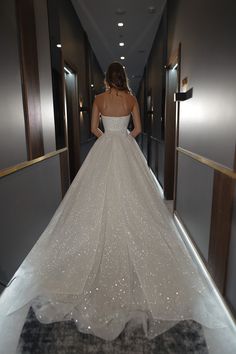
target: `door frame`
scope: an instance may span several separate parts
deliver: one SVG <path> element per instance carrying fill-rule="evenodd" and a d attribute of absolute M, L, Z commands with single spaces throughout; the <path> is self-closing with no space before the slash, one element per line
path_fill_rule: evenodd
<path fill-rule="evenodd" d="M 66 141 L 66 145 L 68 149 L 68 160 L 69 166 L 70 184 L 78 171 L 80 167 L 80 127 L 79 94 L 79 75 L 78 70 L 74 64 L 63 58 L 63 78 L 64 94 L 65 128 Z M 64 76 L 65 68 L 67 68 L 75 77 L 75 82 L 74 97 L 75 101 L 73 105 L 73 113 L 72 122 L 73 130 L 76 134 L 69 137 L 68 124 L 67 102 L 66 93 L 66 81 Z M 72 168 L 71 163 L 70 152 L 73 156 L 73 166 Z M 68 140 L 69 138 L 73 139 L 72 142 Z M 72 173 L 73 168 L 74 172 Z M 72 150 L 71 148 L 72 145 Z M 76 155 L 75 153 L 76 150 Z"/>
<path fill-rule="evenodd" d="M 180 89 L 181 67 L 181 43 L 179 43 L 178 48 L 170 55 L 166 65 L 165 64 L 166 74 L 166 81 L 165 104 L 165 118 L 166 120 L 167 112 L 167 105 L 168 85 L 167 81 L 168 77 L 168 71 L 173 69 L 176 65 L 177 75 L 177 90 L 179 93 Z M 174 155 L 174 167 L 173 165 L 174 170 L 173 193 L 173 213 L 176 209 L 176 205 L 177 187 L 177 181 L 178 159 L 178 152 L 177 148 L 179 145 L 179 116 L 180 102 L 176 101 L 175 122 L 175 132 Z M 166 143 L 166 126 L 165 128 L 165 145 Z M 166 165 L 166 160 L 165 162 L 165 167 Z M 163 187 L 164 190 L 165 183 Z M 166 171 L 166 166 L 165 169 Z M 164 192 L 165 194 L 165 189 Z"/>

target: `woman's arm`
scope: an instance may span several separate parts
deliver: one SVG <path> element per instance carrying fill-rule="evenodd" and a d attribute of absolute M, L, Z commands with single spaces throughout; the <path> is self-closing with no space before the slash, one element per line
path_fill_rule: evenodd
<path fill-rule="evenodd" d="M 104 133 L 98 128 L 100 115 L 99 114 L 99 109 L 98 109 L 96 97 L 95 98 L 93 104 L 92 110 L 91 127 L 91 132 L 97 137 L 99 137 Z"/>
<path fill-rule="evenodd" d="M 132 110 L 132 114 L 134 126 L 134 128 L 130 133 L 131 136 L 135 138 L 137 136 L 141 133 L 142 130 L 141 123 L 140 113 L 139 106 L 138 102 L 135 96 L 133 96 L 134 98 L 134 105 Z"/>

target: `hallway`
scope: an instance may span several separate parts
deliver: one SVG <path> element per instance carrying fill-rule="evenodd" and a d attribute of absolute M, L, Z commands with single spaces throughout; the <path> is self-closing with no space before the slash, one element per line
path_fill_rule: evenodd
<path fill-rule="evenodd" d="M 218 0 L 200 0 L 194 3 L 187 0 L 110 1 L 76 0 L 3 0 L 0 6 L 0 40 L 2 44 L 0 96 L 0 288 L 0 354 L 70 354 L 75 353 L 124 354 L 189 354 L 234 354 L 236 350 L 236 110 L 235 92 L 236 72 L 235 66 L 236 50 L 234 43 L 236 8 L 235 0 L 229 0 L 225 4 Z M 131 321 L 116 340 L 109 341 L 78 331 L 72 320 L 47 324 L 40 323 L 28 303 L 14 314 L 6 315 L 12 305 L 11 296 L 22 293 L 14 274 L 21 271 L 21 265 L 48 225 L 91 150 L 99 140 L 91 131 L 92 105 L 96 96 L 105 91 L 104 77 L 108 66 L 113 61 L 121 62 L 126 71 L 131 89 L 139 104 L 141 116 L 142 131 L 135 139 L 146 160 L 161 199 L 165 216 L 174 230 L 176 240 L 186 249 L 212 298 L 212 307 L 206 310 L 215 312 L 214 303 L 219 304 L 216 313 L 211 313 L 224 322 L 224 328 L 207 328 L 192 320 L 177 321 L 176 325 L 152 339 L 145 337 L 142 327 L 133 329 Z M 132 185 L 123 198 L 129 200 L 132 193 Z M 150 187 L 144 185 L 139 191 L 145 195 Z M 99 127 L 104 133 L 105 127 L 100 115 Z M 128 123 L 129 132 L 135 127 L 131 118 Z M 96 185 L 91 176 L 91 189 Z M 104 160 L 104 170 L 109 162 Z"/>

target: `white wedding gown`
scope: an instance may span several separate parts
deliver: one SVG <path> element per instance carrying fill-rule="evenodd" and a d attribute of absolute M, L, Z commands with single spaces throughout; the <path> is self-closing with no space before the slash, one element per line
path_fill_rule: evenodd
<path fill-rule="evenodd" d="M 102 116 L 105 132 L 94 144 L 49 224 L 15 274 L 13 283 L 3 293 L 8 292 L 10 307 L 6 310 L 9 317 L 26 305 L 32 305 L 38 319 L 44 323 L 73 319 L 80 331 L 93 334 L 109 341 L 117 337 L 128 323 L 142 323 L 146 335 L 151 338 L 159 334 L 184 319 L 192 319 L 209 328 L 224 327 L 224 320 L 210 292 L 204 283 L 195 264 L 190 257 L 182 241 L 177 235 L 174 223 L 161 198 L 154 179 L 143 155 L 135 139 L 128 132 L 129 116 L 117 117 Z"/>

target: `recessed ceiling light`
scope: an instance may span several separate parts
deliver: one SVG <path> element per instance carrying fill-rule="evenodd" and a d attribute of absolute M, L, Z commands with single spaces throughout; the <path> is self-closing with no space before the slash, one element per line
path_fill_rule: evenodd
<path fill-rule="evenodd" d="M 154 6 L 150 6 L 148 7 L 148 11 L 150 14 L 154 14 L 156 12 L 156 8 Z"/>
<path fill-rule="evenodd" d="M 123 56 L 121 56 L 120 59 L 123 60 L 126 58 Z"/>
<path fill-rule="evenodd" d="M 124 25 L 124 23 L 123 22 L 119 22 L 118 25 L 118 27 L 123 27 Z"/>
<path fill-rule="evenodd" d="M 62 45 L 58 43 L 56 46 L 59 48 L 63 47 L 62 46 Z"/>
<path fill-rule="evenodd" d="M 138 74 L 134 75 L 132 75 L 132 78 L 135 79 L 141 78 L 142 76 Z"/>
<path fill-rule="evenodd" d="M 114 12 L 119 15 L 124 15 L 126 12 L 127 11 L 121 8 L 119 8 Z"/>
<path fill-rule="evenodd" d="M 124 42 L 120 42 L 119 45 L 120 46 L 124 46 Z"/>

